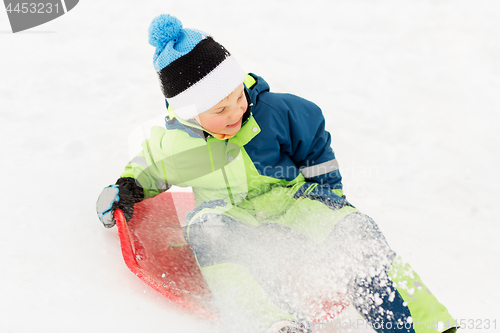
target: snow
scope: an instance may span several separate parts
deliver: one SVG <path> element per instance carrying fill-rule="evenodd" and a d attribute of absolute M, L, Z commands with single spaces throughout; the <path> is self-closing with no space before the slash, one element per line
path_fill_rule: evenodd
<path fill-rule="evenodd" d="M 138 280 L 123 264 L 116 229 L 107 230 L 100 225 L 95 213 L 95 200 L 104 186 L 114 182 L 131 156 L 135 129 L 164 115 L 164 104 L 152 63 L 153 48 L 147 43 L 147 29 L 152 18 L 162 13 L 175 14 L 188 27 L 208 32 L 229 49 L 245 69 L 265 77 L 274 91 L 292 92 L 315 102 L 323 109 L 344 180 L 348 200 L 376 220 L 394 250 L 408 260 L 437 297 L 457 320 L 468 320 L 465 332 L 474 332 L 481 319 L 484 330 L 486 318 L 499 325 L 499 205 L 500 135 L 498 131 L 500 102 L 500 2 L 493 0 L 376 0 L 296 1 L 258 0 L 243 3 L 226 0 L 202 1 L 197 0 L 141 2 L 111 0 L 104 2 L 82 1 L 65 16 L 19 34 L 11 34 L 6 12 L 0 10 L 0 96 L 2 163 L 0 258 L 0 332 L 213 332 L 213 328 L 180 312 L 178 308 Z"/>

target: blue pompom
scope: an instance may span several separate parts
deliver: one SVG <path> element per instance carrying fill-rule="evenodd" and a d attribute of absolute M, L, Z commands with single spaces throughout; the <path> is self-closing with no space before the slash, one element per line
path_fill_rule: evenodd
<path fill-rule="evenodd" d="M 182 29 L 182 23 L 175 17 L 167 14 L 163 14 L 153 19 L 150 25 L 149 30 L 149 43 L 154 46 L 158 49 L 164 49 L 166 45 L 169 41 L 177 39 Z"/>

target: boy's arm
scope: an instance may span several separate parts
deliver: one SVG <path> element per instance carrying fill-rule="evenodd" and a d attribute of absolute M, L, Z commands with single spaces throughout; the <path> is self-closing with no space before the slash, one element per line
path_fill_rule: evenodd
<path fill-rule="evenodd" d="M 151 133 L 151 137 L 143 142 L 142 147 L 143 147 L 142 151 L 129 162 L 121 176 L 121 178 L 132 178 L 143 188 L 144 198 L 150 198 L 169 189 L 170 187 L 167 180 L 165 164 L 164 152 L 159 149 L 162 145 L 154 144 L 154 142 L 161 142 L 162 138 L 162 131 L 160 131 L 153 129 Z"/>
<path fill-rule="evenodd" d="M 111 185 L 103 189 L 98 199 L 96 206 L 97 213 L 99 218 L 104 225 L 109 228 L 113 227 L 116 223 L 114 216 L 114 211 L 118 208 L 122 209 L 127 222 L 132 218 L 135 203 L 136 203 L 165 191 L 170 187 L 167 182 L 165 160 L 166 152 L 162 149 L 163 145 L 164 130 L 160 128 L 153 128 L 150 139 L 144 141 L 142 151 L 129 162 L 121 176 L 117 181 L 115 185 Z"/>
<path fill-rule="evenodd" d="M 325 120 L 321 110 L 318 106 L 311 102 L 293 95 L 292 101 L 289 105 L 288 119 L 286 119 L 289 134 L 288 139 L 289 143 L 284 145 L 285 149 L 306 179 L 307 181 L 316 182 L 330 187 L 337 195 L 342 196 L 342 178 L 339 171 L 339 167 L 333 151 L 331 147 L 331 136 L 329 132 L 325 130 Z"/>

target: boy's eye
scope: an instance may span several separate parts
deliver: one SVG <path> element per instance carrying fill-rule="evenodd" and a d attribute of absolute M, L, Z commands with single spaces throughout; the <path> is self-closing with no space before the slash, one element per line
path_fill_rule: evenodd
<path fill-rule="evenodd" d="M 219 111 L 215 113 L 220 114 L 225 110 L 225 109 L 226 108 L 224 108 Z"/>

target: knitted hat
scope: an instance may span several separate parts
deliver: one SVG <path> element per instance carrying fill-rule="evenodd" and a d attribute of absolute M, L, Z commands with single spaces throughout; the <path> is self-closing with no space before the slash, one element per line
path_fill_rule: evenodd
<path fill-rule="evenodd" d="M 169 104 L 174 110 L 176 115 L 184 119 L 189 119 L 213 107 L 231 93 L 243 82 L 245 74 L 227 50 L 208 35 L 198 30 L 184 29 L 181 22 L 175 17 L 163 14 L 153 19 L 149 29 L 149 43 L 157 48 L 153 60 L 155 69 L 158 73 L 162 90 Z"/>

